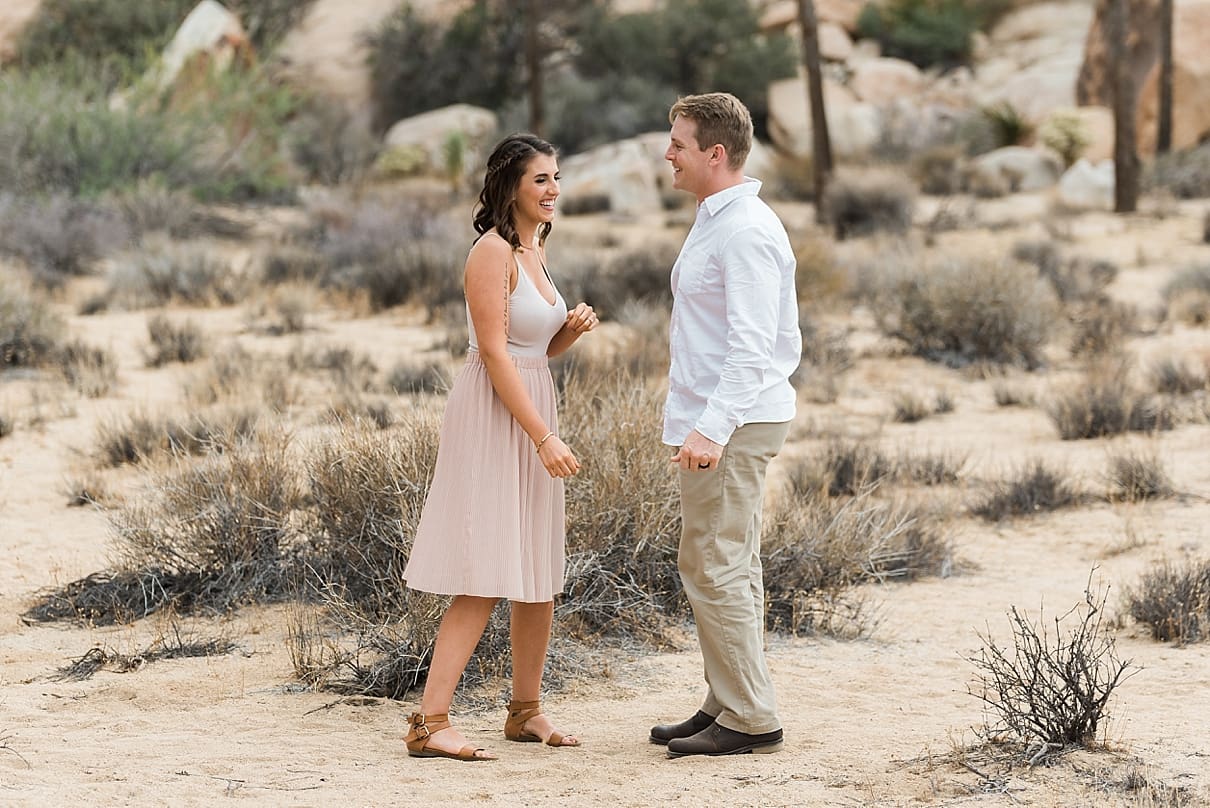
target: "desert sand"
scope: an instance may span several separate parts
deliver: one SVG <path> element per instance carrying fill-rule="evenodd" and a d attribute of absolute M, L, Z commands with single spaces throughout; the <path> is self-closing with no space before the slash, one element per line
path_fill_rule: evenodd
<path fill-rule="evenodd" d="M 121 361 L 119 384 L 107 398 L 90 399 L 26 376 L 0 379 L 0 399 L 20 421 L 0 446 L 0 802 L 14 806 L 103 805 L 213 805 L 219 798 L 248 805 L 771 806 L 996 806 L 1209 805 L 1210 797 L 1210 643 L 1181 647 L 1154 641 L 1127 618 L 1113 628 L 1119 654 L 1142 669 L 1117 689 L 1102 749 L 1069 754 L 1050 766 L 1013 766 L 972 755 L 963 767 L 955 750 L 974 741 L 985 715 L 971 694 L 980 631 L 1005 639 L 1009 606 L 1055 616 L 1081 602 L 1087 581 L 1109 588 L 1109 610 L 1121 615 L 1121 595 L 1158 559 L 1205 558 L 1209 552 L 1210 425 L 1184 423 L 1172 431 L 1094 441 L 1061 441 L 1041 408 L 997 408 L 988 381 L 889 350 L 860 312 L 844 315 L 859 355 L 834 404 L 801 403 L 796 439 L 775 464 L 815 449 L 820 428 L 876 437 L 885 448 L 953 449 L 968 455 L 959 501 L 1027 457 L 1058 460 L 1090 492 L 1098 492 L 1109 446 L 1145 442 L 1157 450 L 1182 496 L 1140 505 L 1098 503 L 993 525 L 958 513 L 952 524 L 958 566 L 950 577 L 862 587 L 882 618 L 870 636 L 857 641 L 770 636 L 768 647 L 788 743 L 776 755 L 670 760 L 646 740 L 649 725 L 692 714 L 701 690 L 700 664 L 688 629 L 677 650 L 646 655 L 612 652 L 606 669 L 547 696 L 545 705 L 560 727 L 578 734 L 584 747 L 560 750 L 505 742 L 501 732 L 508 684 L 497 682 L 455 716 L 470 738 L 500 755 L 498 762 L 472 764 L 407 758 L 401 739 L 410 703 L 302 691 L 293 678 L 286 638 L 286 606 L 247 608 L 222 619 L 181 618 L 182 630 L 233 639 L 238 650 L 224 656 L 162 661 L 125 674 L 105 670 L 80 683 L 53 679 L 54 671 L 98 645 L 131 654 L 171 628 L 154 617 L 129 626 L 26 625 L 20 617 L 38 591 L 106 568 L 113 548 L 105 515 L 100 509 L 67 507 L 65 483 L 85 462 L 97 422 L 137 407 L 172 406 L 181 368 L 145 369 L 140 354 L 147 312 L 76 316 L 69 296 L 61 303 L 74 333 L 114 351 Z M 1176 205 L 1164 216 L 1090 214 L 1064 219 L 1069 252 L 1113 258 L 1122 269 L 1110 293 L 1146 306 L 1173 270 L 1210 254 L 1200 242 L 1200 209 Z M 321 308 L 309 339 L 374 351 L 381 367 L 428 348 L 433 336 L 406 308 L 368 318 Z M 1003 213 L 1008 224 L 940 235 L 941 244 L 999 250 L 1044 228 L 1046 204 L 1027 198 Z M 890 423 L 891 394 L 904 388 L 951 391 L 955 411 L 913 424 Z M 1154 351 L 1209 352 L 1210 331 L 1167 326 L 1129 345 L 1140 358 Z M 187 311 L 211 333 L 236 338 L 259 350 L 274 339 L 247 332 L 239 308 Z M 104 471 L 108 485 L 120 491 L 139 485 L 137 470 Z M 782 212 L 791 228 L 807 226 L 809 208 L 787 206 Z M 1053 378 L 1044 372 L 1020 377 L 1044 395 Z"/>

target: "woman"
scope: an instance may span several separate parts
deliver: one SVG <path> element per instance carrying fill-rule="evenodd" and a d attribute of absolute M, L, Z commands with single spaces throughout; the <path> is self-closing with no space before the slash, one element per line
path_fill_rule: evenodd
<path fill-rule="evenodd" d="M 578 472 L 579 461 L 557 433 L 555 394 L 547 359 L 563 352 L 598 323 L 592 308 L 582 303 L 569 312 L 546 269 L 545 248 L 559 191 L 556 152 L 550 144 L 529 134 L 515 134 L 502 141 L 491 154 L 473 221 L 479 236 L 468 255 L 464 276 L 470 343 L 467 359 L 450 392 L 433 480 L 404 575 L 410 589 L 454 596 L 441 622 L 419 712 L 410 715 L 406 743 L 409 756 L 482 760 L 495 759 L 488 751 L 474 747 L 448 721 L 448 710 L 456 686 L 499 598 L 512 600 L 510 635 L 513 664 L 513 698 L 504 730 L 508 740 L 546 743 L 553 746 L 579 746 L 577 738 L 561 735 L 539 709 L 539 695 L 552 621 L 554 595 L 562 591 L 564 571 L 564 478 Z"/>

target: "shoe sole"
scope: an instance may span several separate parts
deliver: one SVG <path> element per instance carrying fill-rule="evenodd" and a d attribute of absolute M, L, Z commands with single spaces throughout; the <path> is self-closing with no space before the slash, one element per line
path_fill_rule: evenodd
<path fill-rule="evenodd" d="M 696 753 L 697 752 L 679 753 L 668 749 L 667 757 L 671 759 L 697 755 L 706 756 L 721 756 L 745 754 L 768 754 L 781 751 L 784 747 L 784 741 L 778 741 L 773 743 L 744 746 L 731 751 Z"/>
<path fill-rule="evenodd" d="M 658 738 L 654 736 L 649 736 L 649 742 L 656 745 L 667 746 L 669 739 L 664 739 Z"/>

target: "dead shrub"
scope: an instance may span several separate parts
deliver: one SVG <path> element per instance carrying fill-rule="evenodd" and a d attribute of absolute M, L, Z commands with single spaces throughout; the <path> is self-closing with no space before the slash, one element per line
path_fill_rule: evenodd
<path fill-rule="evenodd" d="M 1181 644 L 1198 642 L 1210 636 L 1210 560 L 1177 564 L 1166 561 L 1153 566 L 1126 595 L 1127 610 L 1132 618 L 1148 627 L 1153 639 Z"/>
<path fill-rule="evenodd" d="M 0 367 L 30 367 L 44 364 L 51 359 L 65 332 L 65 324 L 42 297 L 35 295 L 27 283 L 23 283 L 8 273 L 0 276 Z"/>
<path fill-rule="evenodd" d="M 134 309 L 163 306 L 173 302 L 198 306 L 214 306 L 231 305 L 243 299 L 249 291 L 250 279 L 211 249 L 198 244 L 180 243 L 155 239 L 145 244 L 143 248 L 116 261 L 109 272 L 105 294 L 107 304 L 121 308 Z"/>
<path fill-rule="evenodd" d="M 83 655 L 57 670 L 52 679 L 58 681 L 85 681 L 101 670 L 123 673 L 137 671 L 160 660 L 220 656 L 235 650 L 236 644 L 224 637 L 204 639 L 189 635 L 182 635 L 180 626 L 174 622 L 168 636 L 162 635 L 144 649 L 131 654 L 124 654 L 106 646 L 98 645 L 91 648 Z"/>
<path fill-rule="evenodd" d="M 657 239 L 639 247 L 625 250 L 605 260 L 586 261 L 569 279 L 571 290 L 568 300 L 581 299 L 593 306 L 601 318 L 617 320 L 623 309 L 631 302 L 651 304 L 666 309 L 670 308 L 672 299 L 669 277 L 679 251 L 679 244 L 666 239 Z"/>
<path fill-rule="evenodd" d="M 965 156 L 960 146 L 946 144 L 931 147 L 919 153 L 913 158 L 912 165 L 913 172 L 919 182 L 922 193 L 932 195 L 949 195 L 959 193 L 963 190 L 963 160 Z"/>
<path fill-rule="evenodd" d="M 1013 383 L 1006 379 L 997 379 L 992 386 L 993 397 L 996 404 L 1001 407 L 1011 407 L 1015 406 L 1032 407 L 1036 402 L 1035 393 L 1030 389 L 1026 389 L 1021 383 Z"/>
<path fill-rule="evenodd" d="M 96 398 L 108 395 L 117 381 L 117 359 L 113 352 L 106 349 L 95 347 L 76 339 L 58 346 L 54 353 L 54 361 L 70 386 L 87 397 Z"/>
<path fill-rule="evenodd" d="M 1175 492 L 1170 479 L 1155 451 L 1133 450 L 1127 448 L 1111 452 L 1105 479 L 1109 489 L 1108 497 L 1110 501 L 1136 502 L 1172 496 Z"/>
<path fill-rule="evenodd" d="M 1147 371 L 1148 387 L 1158 393 L 1176 395 L 1186 395 L 1208 389 L 1207 366 L 1197 368 L 1174 356 L 1167 356 L 1152 363 Z"/>
<path fill-rule="evenodd" d="M 276 358 L 252 354 L 237 343 L 232 343 L 210 356 L 210 361 L 184 382 L 184 391 L 187 404 L 204 407 L 226 400 L 260 403 L 276 412 L 282 412 L 300 396 L 297 381 L 290 376 L 291 369 Z"/>
<path fill-rule="evenodd" d="M 0 412 L 0 438 L 8 437 L 15 430 L 15 420 L 10 414 L 6 413 Z"/>
<path fill-rule="evenodd" d="M 63 195 L 56 195 L 43 200 L 24 201 L 8 194 L 0 196 L 0 253 L 14 256 L 24 263 L 37 283 L 51 288 L 61 286 L 70 277 L 88 274 L 99 259 L 108 255 L 125 244 L 130 236 L 122 220 L 110 210 L 93 203 Z"/>
<path fill-rule="evenodd" d="M 72 478 L 64 482 L 63 491 L 67 497 L 67 506 L 72 507 L 79 507 L 106 504 L 112 500 L 112 495 L 104 478 L 97 474 L 91 473 L 84 476 Z"/>
<path fill-rule="evenodd" d="M 895 474 L 895 464 L 871 442 L 864 440 L 850 440 L 834 437 L 827 441 L 821 452 L 794 463 L 787 468 L 788 496 L 795 499 L 805 499 L 822 492 L 830 497 L 853 496 L 867 492 Z"/>
<path fill-rule="evenodd" d="M 892 419 L 898 423 L 916 423 L 936 414 L 945 414 L 953 411 L 954 406 L 953 399 L 947 391 L 938 391 L 932 402 L 912 390 L 900 390 L 893 395 L 893 410 Z"/>
<path fill-rule="evenodd" d="M 1060 301 L 1067 304 L 1082 302 L 1096 302 L 1104 299 L 1106 290 L 1118 274 L 1117 266 L 1105 260 L 1092 260 L 1080 257 L 1065 258 L 1054 241 L 1019 241 L 1013 246 L 1012 255 L 1014 259 L 1034 265 L 1041 276 L 1051 285 Z"/>
<path fill-rule="evenodd" d="M 877 501 L 868 492 L 838 500 L 817 493 L 806 496 L 783 496 L 765 513 L 762 543 L 762 559 L 765 583 L 766 620 L 770 628 L 802 635 L 843 628 L 836 610 L 819 608 L 830 601 L 859 619 L 869 613 L 852 607 L 852 601 L 835 597 L 847 587 L 862 581 L 909 580 L 920 576 L 949 574 L 953 563 L 952 545 L 939 515 L 917 504 Z M 843 630 L 849 635 L 862 633 L 861 623 Z"/>
<path fill-rule="evenodd" d="M 178 325 L 165 316 L 158 314 L 148 319 L 147 324 L 149 347 L 143 350 L 147 367 L 161 367 L 172 362 L 189 363 L 197 360 L 207 355 L 208 343 L 202 330 L 194 320 L 187 319 Z"/>
<path fill-rule="evenodd" d="M 316 372 L 327 374 L 336 389 L 356 393 L 367 392 L 374 388 L 378 367 L 367 353 L 360 353 L 346 346 L 336 345 L 325 345 L 311 350 L 296 349 L 287 357 L 288 366 L 291 371 Z"/>
<path fill-rule="evenodd" d="M 1082 603 L 1054 620 L 1053 634 L 1047 629 L 1041 609 L 1036 623 L 1012 606 L 1008 614 L 1012 635 L 1011 646 L 998 644 L 989 632 L 979 635 L 984 647 L 967 660 L 977 669 L 977 684 L 967 691 L 982 702 L 988 714 L 981 734 L 988 740 L 1006 735 L 1023 745 L 1032 765 L 1071 747 L 1085 747 L 1095 742 L 1098 729 L 1108 717 L 1108 703 L 1116 687 L 1139 670 L 1129 660 L 1123 661 L 1117 655 L 1114 641 L 1103 622 L 1106 593 L 1094 594 L 1090 583 Z"/>
<path fill-rule="evenodd" d="M 387 373 L 386 388 L 396 393 L 435 393 L 449 388 L 450 382 L 447 378 L 443 363 L 430 361 L 426 363 L 406 362 L 398 364 Z"/>
<path fill-rule="evenodd" d="M 838 240 L 884 233 L 904 236 L 911 227 L 915 204 L 916 191 L 910 180 L 905 175 L 889 171 L 839 172 L 828 185 L 827 192 L 828 211 Z"/>
<path fill-rule="evenodd" d="M 1068 307 L 1068 316 L 1073 328 L 1069 351 L 1074 356 L 1094 359 L 1120 351 L 1126 337 L 1139 332 L 1137 307 L 1131 304 L 1105 299 L 1094 302 L 1074 304 Z"/>
<path fill-rule="evenodd" d="M 1031 369 L 1041 364 L 1043 348 L 1052 331 L 1056 308 L 1052 294 L 1030 269 L 1019 264 L 992 259 L 974 260 L 946 255 L 928 265 L 917 260 L 895 272 L 884 272 L 873 288 L 870 304 L 880 329 L 884 334 L 904 340 L 915 355 L 957 366 L 979 361 L 1020 364 Z"/>
<path fill-rule="evenodd" d="M 1210 264 L 1187 267 L 1176 274 L 1165 286 L 1162 293 L 1166 306 L 1166 318 L 1177 321 L 1197 326 L 1206 325 L 1210 320 Z"/>
<path fill-rule="evenodd" d="M 803 392 L 810 401 L 817 403 L 833 403 L 840 394 L 840 378 L 853 367 L 853 352 L 848 341 L 848 332 L 843 328 L 820 329 L 811 318 L 802 312 L 799 324 L 802 337 L 802 361 L 790 380 L 795 388 Z"/>
<path fill-rule="evenodd" d="M 796 261 L 795 287 L 800 303 L 804 307 L 818 306 L 824 301 L 837 298 L 848 293 L 849 280 L 847 274 L 837 261 L 830 240 L 817 234 L 812 234 L 794 243 L 794 252 Z"/>
<path fill-rule="evenodd" d="M 113 467 L 125 464 L 138 464 L 154 456 L 196 454 L 228 450 L 257 434 L 259 419 L 255 411 L 245 406 L 196 412 L 184 418 L 138 413 L 129 414 L 123 419 L 104 421 L 98 426 L 94 455 L 102 465 Z"/>
<path fill-rule="evenodd" d="M 970 508 L 972 513 L 988 521 L 1002 521 L 1007 518 L 1027 516 L 1077 505 L 1082 499 L 1081 494 L 1066 481 L 1066 472 L 1050 468 L 1039 458 L 1024 464 L 1006 479 L 995 482 L 986 496 Z"/>
<path fill-rule="evenodd" d="M 952 452 L 922 452 L 902 451 L 895 460 L 896 478 L 905 479 L 921 485 L 932 486 L 955 484 L 959 481 L 967 459 L 966 455 Z"/>
<path fill-rule="evenodd" d="M 1047 412 L 1063 440 L 1091 439 L 1129 432 L 1151 432 L 1172 428 L 1174 419 L 1171 412 L 1164 404 L 1138 391 L 1129 381 L 1127 367 L 1123 364 L 1093 366 L 1082 380 L 1056 393 L 1046 407 Z"/>

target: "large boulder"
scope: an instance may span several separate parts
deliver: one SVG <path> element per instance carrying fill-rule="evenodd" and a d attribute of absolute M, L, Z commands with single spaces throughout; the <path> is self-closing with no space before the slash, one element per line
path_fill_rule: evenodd
<path fill-rule="evenodd" d="M 385 135 L 383 152 L 380 156 L 377 168 L 382 173 L 448 176 L 447 151 L 452 138 L 460 138 L 463 149 L 462 170 L 466 171 L 485 162 L 499 126 L 497 116 L 489 110 L 467 104 L 456 104 L 407 118 L 394 124 Z"/>
<path fill-rule="evenodd" d="M 851 34 L 856 32 L 858 19 L 865 4 L 865 0 L 816 0 L 815 5 L 816 19 L 821 25 L 825 23 L 835 23 Z M 798 25 L 798 0 L 777 0 L 768 5 L 760 16 L 759 23 L 761 30 L 768 32 L 785 30 Z"/>
<path fill-rule="evenodd" d="M 925 83 L 922 73 L 914 64 L 898 58 L 883 57 L 857 61 L 852 66 L 852 74 L 847 85 L 859 100 L 879 106 L 901 99 L 916 96 L 923 88 Z"/>
<path fill-rule="evenodd" d="M 1033 191 L 1052 187 L 1058 182 L 1063 170 L 1062 160 L 1050 150 L 1014 146 L 998 149 L 975 158 L 971 165 L 972 183 L 992 185 L 1003 181 L 1011 191 Z"/>
<path fill-rule="evenodd" d="M 821 58 L 827 61 L 846 62 L 852 54 L 853 50 L 853 43 L 848 33 L 838 23 L 826 22 L 819 25 L 818 38 Z"/>
<path fill-rule="evenodd" d="M 1087 31 L 1082 64 L 1075 89 L 1079 106 L 1098 105 L 1113 107 L 1113 79 L 1107 31 L 1107 21 L 1111 0 L 1096 0 L 1093 20 Z M 1127 48 L 1131 74 L 1137 86 L 1141 85 L 1159 56 L 1159 41 L 1161 0 L 1128 0 L 1129 18 L 1127 29 Z M 1182 7 L 1188 0 L 1181 0 L 1176 7 Z"/>
<path fill-rule="evenodd" d="M 1027 118 L 1038 121 L 1055 110 L 1076 107 L 1075 85 L 1080 69 L 1084 34 L 1092 18 L 1091 8 L 1084 2 L 1050 2 L 1026 6 L 1009 13 L 992 31 L 986 46 L 986 56 L 976 70 L 974 93 L 980 105 L 989 106 L 1007 102 Z"/>
<path fill-rule="evenodd" d="M 659 176 L 654 166 L 653 149 L 654 134 L 610 143 L 563 159 L 560 164 L 561 182 L 561 204 L 572 210 L 586 210 L 607 209 L 613 213 L 631 216 L 658 213 L 662 208 Z M 663 133 L 664 146 L 667 147 L 667 135 Z M 664 172 L 671 173 L 665 163 Z"/>
<path fill-rule="evenodd" d="M 11 61 L 17 56 L 17 46 L 26 27 L 32 20 L 40 8 L 42 0 L 3 0 L 0 4 L 0 66 Z"/>
<path fill-rule="evenodd" d="M 824 98 L 830 138 L 834 155 L 842 157 L 854 157 L 866 154 L 875 146 L 881 134 L 882 114 L 875 105 L 859 101 L 847 88 L 825 77 L 824 84 Z M 774 144 L 784 151 L 800 158 L 812 154 L 812 132 L 805 80 L 801 75 L 797 78 L 780 80 L 770 85 L 768 127 Z"/>
<path fill-rule="evenodd" d="M 1114 192 L 1115 178 L 1113 160 L 1104 160 L 1094 164 L 1086 159 L 1080 159 L 1062 175 L 1058 184 L 1057 197 L 1063 207 L 1073 210 L 1112 210 L 1114 203 Z"/>

